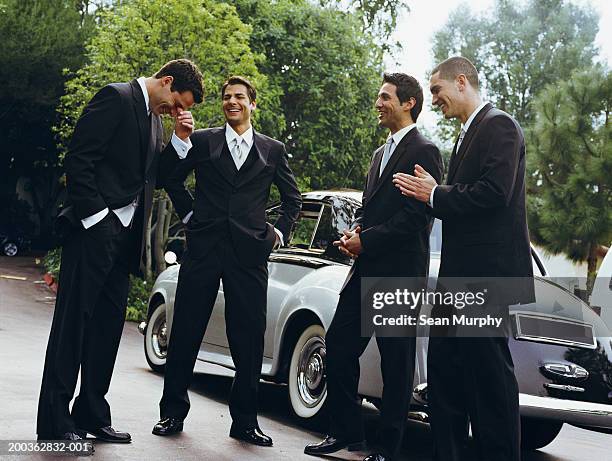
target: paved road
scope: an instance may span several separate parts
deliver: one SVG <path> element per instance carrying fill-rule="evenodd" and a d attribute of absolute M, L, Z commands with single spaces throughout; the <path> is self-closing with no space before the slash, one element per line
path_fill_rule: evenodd
<path fill-rule="evenodd" d="M 261 383 L 260 426 L 274 438 L 274 448 L 260 448 L 236 441 L 227 436 L 231 422 L 227 405 L 231 380 L 226 369 L 204 364 L 205 373 L 196 373 L 191 390 L 192 408 L 183 433 L 175 438 L 154 437 L 150 431 L 158 416 L 157 404 L 161 394 L 162 377 L 150 371 L 144 360 L 142 338 L 133 323 L 126 323 L 110 392 L 108 396 L 113 412 L 113 424 L 117 429 L 130 431 L 134 441 L 129 445 L 96 443 L 95 460 L 241 460 L 316 460 L 303 454 L 303 446 L 321 436 L 321 427 L 304 427 L 290 417 L 285 388 L 279 385 Z M 27 277 L 25 281 L 0 277 L 0 433 L 0 440 L 15 439 L 34 439 L 37 400 L 41 378 L 44 354 L 53 311 L 53 296 L 46 286 L 40 283 L 41 271 L 31 258 L 0 258 L 0 275 Z M 523 454 L 524 461 L 555 461 L 612 460 L 612 436 L 588 431 L 566 425 L 553 443 L 539 452 Z M 431 461 L 429 426 L 417 423 L 409 423 L 407 438 L 401 460 Z M 368 453 L 341 452 L 325 459 L 359 460 Z M 373 431 L 379 419 L 374 411 L 366 410 L 366 427 Z M 3 459 L 61 459 L 56 456 L 30 455 Z"/>

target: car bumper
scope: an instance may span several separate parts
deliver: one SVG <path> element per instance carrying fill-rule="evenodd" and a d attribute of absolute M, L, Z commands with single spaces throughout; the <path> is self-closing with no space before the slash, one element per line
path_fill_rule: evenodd
<path fill-rule="evenodd" d="M 535 396 L 521 393 L 519 394 L 520 408 L 521 415 L 523 416 L 561 421 L 573 424 L 602 428 L 612 428 L 612 405 L 571 400 L 566 400 L 548 397 Z"/>

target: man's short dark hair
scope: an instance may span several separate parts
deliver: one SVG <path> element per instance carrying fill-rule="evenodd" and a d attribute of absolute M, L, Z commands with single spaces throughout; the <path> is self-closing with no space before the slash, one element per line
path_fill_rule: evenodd
<path fill-rule="evenodd" d="M 457 76 L 463 73 L 472 87 L 477 90 L 479 89 L 479 84 L 478 73 L 474 65 L 469 59 L 459 56 L 454 57 L 451 57 L 439 64 L 431 71 L 431 76 L 438 72 L 439 72 L 441 79 L 445 80 L 454 81 Z"/>
<path fill-rule="evenodd" d="M 222 86 L 221 93 L 223 99 L 225 91 L 228 85 L 236 85 L 238 84 L 243 85 L 247 88 L 247 93 L 249 98 L 249 102 L 252 102 L 256 100 L 256 89 L 248 79 L 244 77 L 240 76 L 231 76 L 226 80 Z"/>
<path fill-rule="evenodd" d="M 412 98 L 414 98 L 416 102 L 410 111 L 411 117 L 415 123 L 422 109 L 423 101 L 423 91 L 418 81 L 413 77 L 404 73 L 384 73 L 383 78 L 383 83 L 388 83 L 393 84 L 396 88 L 396 93 L 401 104 L 407 102 Z"/>
<path fill-rule="evenodd" d="M 167 62 L 153 77 L 157 79 L 167 76 L 172 76 L 173 80 L 170 90 L 180 92 L 191 91 L 193 95 L 195 103 L 202 103 L 204 91 L 202 80 L 202 74 L 196 65 L 191 61 L 187 59 L 178 59 Z"/>

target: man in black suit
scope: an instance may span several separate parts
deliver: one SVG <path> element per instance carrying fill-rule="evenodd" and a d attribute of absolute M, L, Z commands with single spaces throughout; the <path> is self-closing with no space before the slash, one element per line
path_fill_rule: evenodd
<path fill-rule="evenodd" d="M 347 232 L 337 244 L 341 252 L 356 258 L 342 290 L 334 317 L 326 335 L 327 357 L 327 403 L 331 417 L 329 435 L 320 443 L 308 445 L 304 453 L 315 455 L 332 453 L 344 448 L 357 449 L 362 446 L 364 438 L 358 394 L 359 360 L 371 337 L 361 337 L 361 277 L 404 277 L 424 279 L 427 275 L 429 262 L 429 238 L 431 218 L 427 213 L 425 204 L 399 194 L 391 181 L 393 173 L 412 171 L 416 164 L 426 165 L 439 180 L 442 174 L 442 161 L 438 148 L 417 131 L 415 122 L 422 108 L 423 96 L 422 88 L 413 77 L 401 73 L 385 74 L 376 103 L 380 125 L 389 129 L 390 133 L 386 143 L 374 152 L 367 178 L 361 206 L 357 211 L 353 230 Z M 380 431 L 382 451 L 368 456 L 366 460 L 381 461 L 390 459 L 398 454 L 401 444 L 412 391 L 415 354 L 415 338 L 414 334 L 403 337 L 375 337 L 381 356 L 381 368 L 384 386 L 381 414 L 382 426 Z"/>
<path fill-rule="evenodd" d="M 201 73 L 188 59 L 167 62 L 153 77 L 136 79 L 128 83 L 115 83 L 105 86 L 91 99 L 77 122 L 65 160 L 67 191 L 68 197 L 66 206 L 58 219 L 58 225 L 64 233 L 59 289 L 46 355 L 38 411 L 37 432 L 39 439 L 80 439 L 88 432 L 103 440 L 114 442 L 130 442 L 130 434 L 116 432 L 111 426 L 110 408 L 105 396 L 108 390 L 125 319 L 129 273 L 138 273 L 143 246 L 144 226 L 150 216 L 162 141 L 161 114 L 175 115 L 202 100 Z M 190 114 L 186 111 L 177 127 L 178 133 L 191 130 Z M 69 405 L 75 390 L 79 369 L 81 378 L 80 391 L 70 412 Z"/>
<path fill-rule="evenodd" d="M 461 133 L 454 148 L 445 185 L 437 185 L 439 181 L 428 174 L 426 167 L 416 166 L 414 175 L 398 174 L 394 181 L 403 194 L 429 204 L 430 213 L 442 220 L 442 250 L 439 277 L 496 277 L 512 278 L 512 290 L 505 289 L 501 280 L 500 302 L 504 323 L 508 323 L 508 305 L 533 302 L 533 275 L 525 203 L 525 145 L 522 130 L 516 121 L 506 113 L 481 100 L 477 71 L 470 61 L 461 57 L 452 57 L 433 68 L 430 84 L 433 104 L 441 108 L 445 118 L 458 118 L 462 123 Z M 428 354 L 428 391 L 431 421 L 436 460 L 454 460 L 467 459 L 462 452 L 468 436 L 468 416 L 481 460 L 515 461 L 520 459 L 520 441 L 518 388 L 507 338 L 503 329 L 501 333 L 484 337 L 466 337 L 434 336 L 430 338 Z"/>
<path fill-rule="evenodd" d="M 262 446 L 272 446 L 272 439 L 262 432 L 257 421 L 257 392 L 263 356 L 268 276 L 267 259 L 273 247 L 287 239 L 301 208 L 301 197 L 288 163 L 288 156 L 282 143 L 254 131 L 251 124 L 251 114 L 256 105 L 256 91 L 249 81 L 242 77 L 230 77 L 221 88 L 222 103 L 226 124 L 216 128 L 197 130 L 178 152 L 173 145 L 163 157 L 163 168 L 173 172 L 164 185 L 186 227 L 187 249 L 180 268 L 174 308 L 173 323 L 166 364 L 163 395 L 160 404 L 160 420 L 153 429 L 155 435 L 170 435 L 181 431 L 190 406 L 188 389 L 198 353 L 222 279 L 225 302 L 226 330 L 231 353 L 236 370 L 229 401 L 232 424 L 229 436 Z M 266 222 L 265 212 L 272 184 L 277 186 L 281 196 L 280 217 L 274 226 Z M 183 184 L 189 173 L 195 170 L 195 199 Z"/>

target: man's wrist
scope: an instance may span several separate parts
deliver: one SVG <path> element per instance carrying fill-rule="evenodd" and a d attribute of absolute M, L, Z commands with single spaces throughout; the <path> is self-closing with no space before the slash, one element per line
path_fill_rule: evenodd
<path fill-rule="evenodd" d="M 429 200 L 427 203 L 432 209 L 434 205 L 433 200 L 434 202 L 434 194 L 435 190 L 438 186 L 439 185 L 434 185 L 430 193 Z"/>

